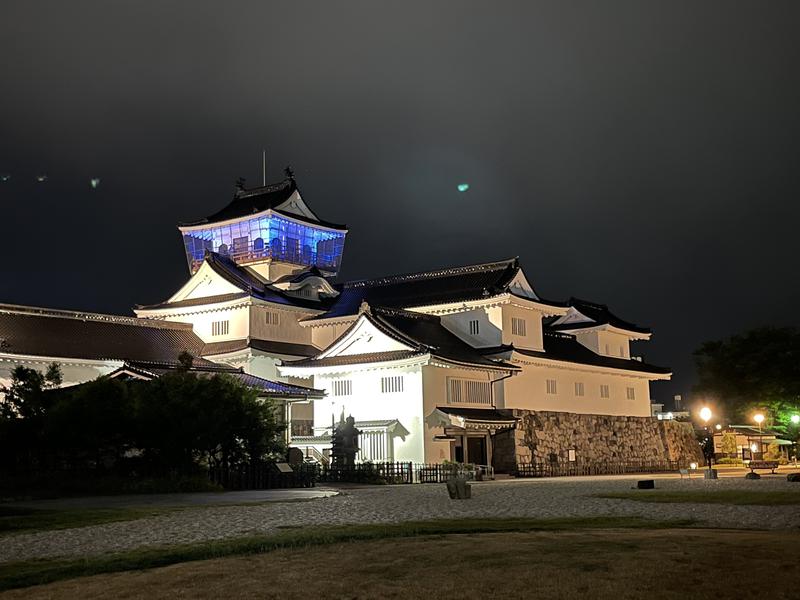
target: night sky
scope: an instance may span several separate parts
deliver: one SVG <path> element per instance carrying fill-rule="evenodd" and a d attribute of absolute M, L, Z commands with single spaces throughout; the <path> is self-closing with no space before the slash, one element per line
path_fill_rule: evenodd
<path fill-rule="evenodd" d="M 0 239 L 5 250 L 0 265 L 0 301 L 128 314 L 133 304 L 163 301 L 185 282 L 188 272 L 176 223 L 211 214 L 230 200 L 237 176 L 256 186 L 261 180 L 261 148 L 268 149 L 268 179 L 276 182 L 291 163 L 304 198 L 322 218 L 350 226 L 341 276 L 360 278 L 519 256 L 538 294 L 555 300 L 574 296 L 608 304 L 620 317 L 654 328 L 654 339 L 636 349 L 650 362 L 674 367 L 674 381 L 651 388 L 657 400 L 688 392 L 693 382 L 691 352 L 702 342 L 762 324 L 798 325 L 797 227 L 800 211 L 800 2 L 655 2 L 385 3 L 34 2 L 5 0 L 0 9 L 0 171 L 12 177 L 0 185 Z"/>

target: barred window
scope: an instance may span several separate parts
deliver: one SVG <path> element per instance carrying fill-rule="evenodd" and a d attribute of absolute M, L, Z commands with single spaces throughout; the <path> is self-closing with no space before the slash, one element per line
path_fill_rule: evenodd
<path fill-rule="evenodd" d="M 404 386 L 404 380 L 403 376 L 388 376 L 381 378 L 381 393 L 387 394 L 388 393 L 396 393 L 403 392 Z"/>
<path fill-rule="evenodd" d="M 581 397 L 585 395 L 584 383 L 582 382 L 575 382 L 575 396 L 577 396 Z"/>
<path fill-rule="evenodd" d="M 230 324 L 229 319 L 224 321 L 216 321 L 212 322 L 212 336 L 220 336 L 229 334 Z"/>
<path fill-rule="evenodd" d="M 264 314 L 266 314 L 266 324 L 268 325 L 275 326 L 279 325 L 279 313 L 272 311 L 268 311 Z"/>
<path fill-rule="evenodd" d="M 546 382 L 546 390 L 547 394 L 551 394 L 552 395 L 557 394 L 557 384 L 556 380 L 552 379 L 547 379 Z"/>
<path fill-rule="evenodd" d="M 479 333 L 479 321 L 477 320 L 470 320 L 469 323 L 469 330 L 471 335 L 478 335 Z"/>
<path fill-rule="evenodd" d="M 352 380 L 346 379 L 338 379 L 332 381 L 332 396 L 347 396 L 352 395 Z"/>
<path fill-rule="evenodd" d="M 610 398 L 609 387 L 607 384 L 603 384 L 601 385 L 600 386 L 600 397 L 603 398 Z"/>
<path fill-rule="evenodd" d="M 448 404 L 454 404 L 467 403 L 491 405 L 492 401 L 491 388 L 491 383 L 487 381 L 483 381 L 453 378 L 449 378 L 448 383 Z"/>
<path fill-rule="evenodd" d="M 627 387 L 626 390 L 626 396 L 628 400 L 635 400 L 635 388 L 633 387 Z"/>
<path fill-rule="evenodd" d="M 512 330 L 512 334 L 520 336 L 526 336 L 526 323 L 525 319 L 514 317 L 512 317 L 511 322 Z"/>

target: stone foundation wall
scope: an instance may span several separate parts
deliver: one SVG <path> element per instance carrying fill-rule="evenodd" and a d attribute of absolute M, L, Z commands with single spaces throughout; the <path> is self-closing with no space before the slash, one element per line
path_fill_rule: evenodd
<path fill-rule="evenodd" d="M 632 417 L 521 410 L 514 408 L 513 413 L 518 420 L 517 427 L 494 435 L 493 462 L 497 472 L 512 472 L 518 463 L 551 462 L 567 463 L 570 449 L 575 450 L 576 461 L 583 465 L 597 465 L 626 462 L 635 463 L 656 463 L 668 461 L 702 462 L 702 455 L 690 424 L 673 421 L 661 421 L 648 417 Z"/>

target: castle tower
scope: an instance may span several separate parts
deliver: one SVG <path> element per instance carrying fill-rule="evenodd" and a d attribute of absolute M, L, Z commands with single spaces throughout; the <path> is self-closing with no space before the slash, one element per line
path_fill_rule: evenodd
<path fill-rule="evenodd" d="M 287 168 L 287 178 L 281 182 L 249 189 L 238 183 L 232 201 L 221 210 L 201 220 L 178 225 L 183 237 L 189 270 L 193 275 L 202 263 L 207 250 L 228 257 L 239 265 L 250 267 L 269 282 L 315 266 L 324 276 L 335 276 L 339 271 L 347 227 L 323 221 L 310 209 L 301 196 L 292 172 Z"/>

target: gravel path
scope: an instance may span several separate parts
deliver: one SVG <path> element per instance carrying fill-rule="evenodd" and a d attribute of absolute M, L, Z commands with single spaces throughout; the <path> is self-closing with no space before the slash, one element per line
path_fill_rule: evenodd
<path fill-rule="evenodd" d="M 94 555 L 143 547 L 195 542 L 274 532 L 280 527 L 293 526 L 382 523 L 449 518 L 492 518 L 513 517 L 548 518 L 610 516 L 634 516 L 661 520 L 692 519 L 705 526 L 739 528 L 800 530 L 800 512 L 797 505 L 777 506 L 741 506 L 706 504 L 661 504 L 594 498 L 595 494 L 628 490 L 638 476 L 503 481 L 474 484 L 472 500 L 455 501 L 449 500 L 444 484 L 425 484 L 342 489 L 339 495 L 303 502 L 274 502 L 257 505 L 194 508 L 151 518 L 64 530 L 12 535 L 0 538 L 0 562 L 36 558 Z M 800 494 L 800 487 L 780 477 L 751 481 L 729 478 L 715 481 L 667 479 L 657 479 L 657 488 L 665 490 L 740 489 L 765 490 L 796 489 Z"/>

